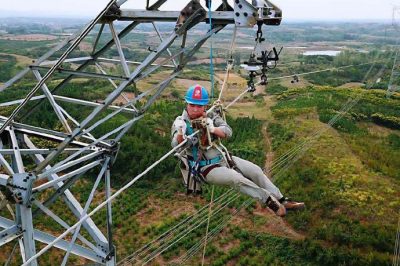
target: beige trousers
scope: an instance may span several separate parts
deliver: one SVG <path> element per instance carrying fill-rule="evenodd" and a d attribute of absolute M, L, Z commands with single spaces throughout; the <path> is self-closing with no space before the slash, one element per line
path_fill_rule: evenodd
<path fill-rule="evenodd" d="M 218 167 L 211 170 L 206 177 L 207 182 L 211 184 L 229 186 L 237 188 L 240 192 L 256 199 L 264 204 L 270 195 L 274 196 L 278 200 L 284 197 L 280 191 L 263 172 L 260 167 L 253 163 L 235 156 L 231 156 L 240 172 L 225 166 Z"/>

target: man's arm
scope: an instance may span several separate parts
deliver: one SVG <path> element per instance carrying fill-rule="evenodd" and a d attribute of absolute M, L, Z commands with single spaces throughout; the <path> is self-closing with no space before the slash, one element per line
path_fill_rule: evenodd
<path fill-rule="evenodd" d="M 172 147 L 176 147 L 178 145 L 183 142 L 186 129 L 186 124 L 184 120 L 183 120 L 181 116 L 180 116 L 176 118 L 172 126 L 171 131 L 172 138 L 171 145 Z"/>
<path fill-rule="evenodd" d="M 217 115 L 212 118 L 208 118 L 208 124 L 211 126 L 208 126 L 211 133 L 221 138 L 228 138 L 232 136 L 232 130 L 230 127 L 220 116 Z"/>
<path fill-rule="evenodd" d="M 220 138 L 226 138 L 228 137 L 222 129 L 218 127 L 214 127 L 214 129 L 212 133 L 211 131 L 209 132 L 215 135 Z"/>

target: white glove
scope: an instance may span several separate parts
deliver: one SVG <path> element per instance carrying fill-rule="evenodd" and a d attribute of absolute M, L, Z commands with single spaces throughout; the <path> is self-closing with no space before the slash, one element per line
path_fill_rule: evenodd
<path fill-rule="evenodd" d="M 207 117 L 208 118 L 203 119 L 203 126 L 208 128 L 208 129 L 210 133 L 214 133 L 215 129 L 214 124 L 212 119 Z"/>
<path fill-rule="evenodd" d="M 184 135 L 185 135 L 187 126 L 185 121 L 181 118 L 180 117 L 176 119 L 174 123 L 174 127 L 177 129 L 179 134 Z"/>

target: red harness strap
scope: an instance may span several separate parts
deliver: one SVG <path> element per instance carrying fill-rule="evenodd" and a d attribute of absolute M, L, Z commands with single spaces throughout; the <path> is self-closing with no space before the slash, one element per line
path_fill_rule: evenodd
<path fill-rule="evenodd" d="M 222 167 L 221 166 L 220 164 L 215 164 L 213 165 L 212 165 L 208 167 L 203 171 L 201 173 L 204 179 L 206 180 L 207 175 L 214 169 L 218 167 Z"/>

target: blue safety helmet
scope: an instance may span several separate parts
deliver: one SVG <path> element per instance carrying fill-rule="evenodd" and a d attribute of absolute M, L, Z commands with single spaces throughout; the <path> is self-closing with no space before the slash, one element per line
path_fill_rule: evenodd
<path fill-rule="evenodd" d="M 200 85 L 196 84 L 196 85 L 190 87 L 187 92 L 185 97 L 185 101 L 190 104 L 192 104 L 204 106 L 208 104 L 209 102 L 209 97 L 208 93 L 206 89 Z"/>

